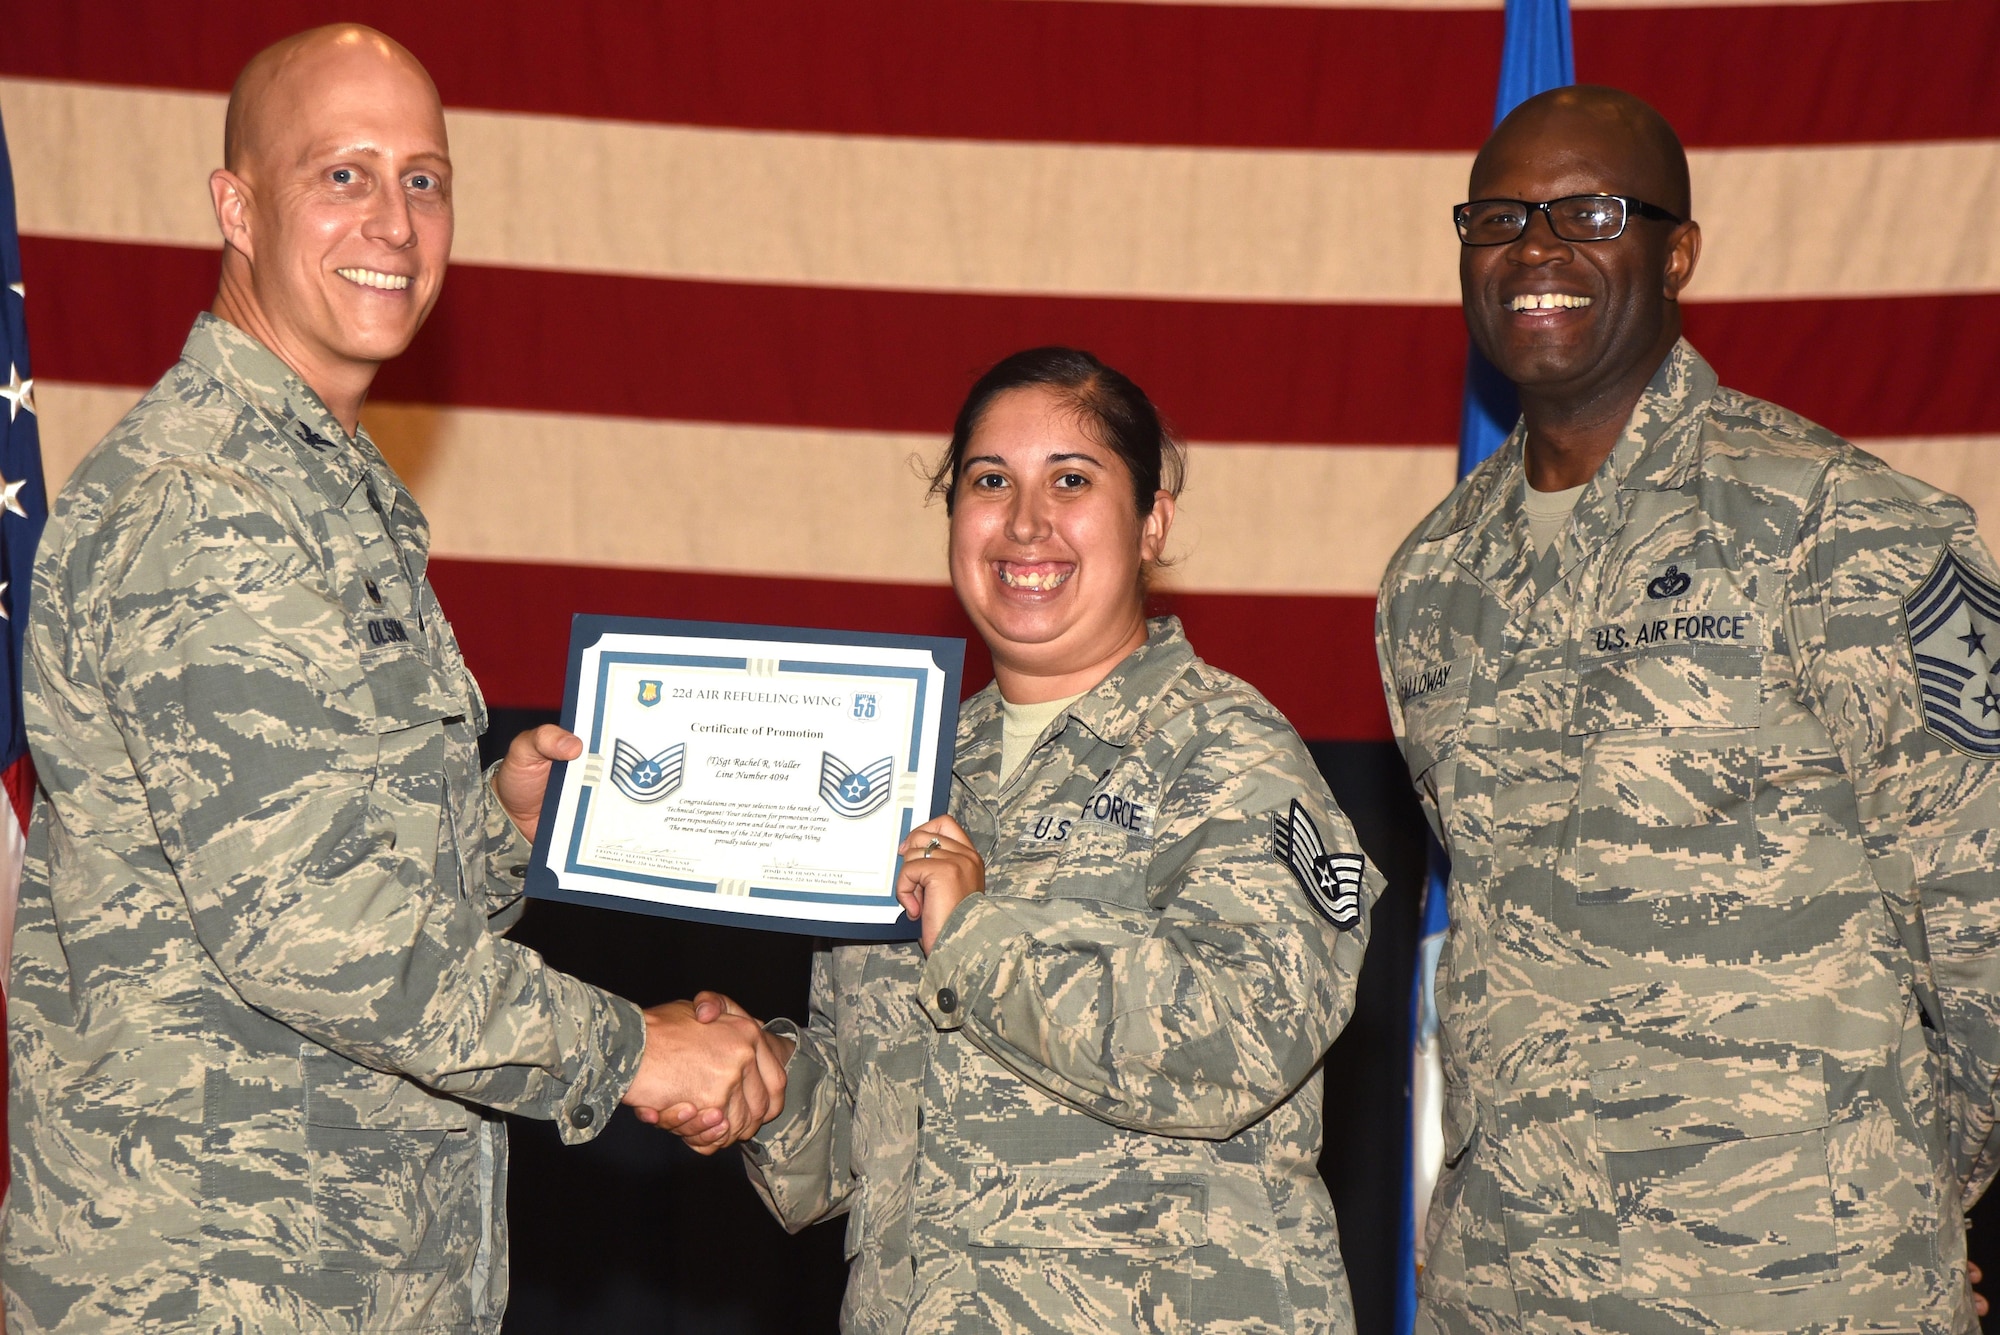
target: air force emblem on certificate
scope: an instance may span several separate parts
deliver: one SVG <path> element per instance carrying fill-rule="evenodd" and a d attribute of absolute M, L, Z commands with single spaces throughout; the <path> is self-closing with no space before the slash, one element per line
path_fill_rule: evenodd
<path fill-rule="evenodd" d="M 662 681 L 653 679 L 639 680 L 637 691 L 637 702 L 644 707 L 656 706 L 662 700 Z"/>
<path fill-rule="evenodd" d="M 2000 585 L 1963 562 L 1947 548 L 1929 575 L 1905 601 L 1907 628 L 1921 689 L 1922 707 L 1927 730 L 1953 746 L 1975 756 L 2000 757 L 2000 654 Z"/>
<path fill-rule="evenodd" d="M 1328 854 L 1315 822 L 1299 801 L 1293 798 L 1288 814 L 1274 816 L 1274 851 L 1288 865 L 1321 914 L 1338 929 L 1347 930 L 1359 922 L 1364 860 L 1357 854 Z"/>
<path fill-rule="evenodd" d="M 851 819 L 859 819 L 868 816 L 886 804 L 892 793 L 893 757 L 885 756 L 861 769 L 853 769 L 829 752 L 823 752 L 819 788 L 820 796 L 836 814 Z"/>
<path fill-rule="evenodd" d="M 649 803 L 663 799 L 679 788 L 684 775 L 685 743 L 677 743 L 653 756 L 646 756 L 628 742 L 621 739 L 614 742 L 610 776 L 613 783 L 622 794 L 636 802 Z"/>

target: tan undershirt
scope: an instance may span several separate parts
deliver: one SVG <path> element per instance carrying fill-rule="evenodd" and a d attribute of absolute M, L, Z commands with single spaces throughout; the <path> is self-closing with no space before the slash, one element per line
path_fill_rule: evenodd
<path fill-rule="evenodd" d="M 1536 550 L 1544 553 L 1553 548 L 1588 483 L 1557 492 L 1539 491 L 1524 481 L 1524 508 L 1528 518 L 1532 544 Z"/>
<path fill-rule="evenodd" d="M 1080 692 L 1067 698 L 1029 704 L 1018 704 L 1002 699 L 1003 706 L 1001 768 L 1004 783 L 1012 778 L 1036 740 L 1052 720 L 1084 694 Z"/>

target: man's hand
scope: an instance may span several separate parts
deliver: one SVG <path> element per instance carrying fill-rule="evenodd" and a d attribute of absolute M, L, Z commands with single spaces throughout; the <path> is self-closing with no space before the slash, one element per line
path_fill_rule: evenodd
<path fill-rule="evenodd" d="M 556 761 L 573 761 L 583 754 L 583 744 L 578 737 L 553 723 L 517 734 L 493 778 L 494 792 L 509 818 L 531 844 L 534 840 L 552 763 Z"/>
<path fill-rule="evenodd" d="M 719 1109 L 696 1109 L 691 1105 L 682 1105 L 659 1117 L 656 1124 L 682 1137 L 698 1153 L 709 1154 L 732 1143 L 726 1119 Z M 785 1068 L 797 1045 L 791 1038 L 761 1031 L 765 1050 L 759 1061 L 760 1073 L 765 1075 L 767 1083 L 773 1067 L 780 1087 L 785 1083 Z M 726 1017 L 738 1017 L 757 1023 L 729 997 L 716 992 L 702 991 L 693 1000 L 696 1019 L 705 1025 Z M 783 1109 L 782 1094 L 765 1122 Z M 641 1113 L 642 1120 L 655 1121 Z"/>
<path fill-rule="evenodd" d="M 703 993 L 712 1017 L 706 1022 L 697 1017 L 695 1002 L 677 1001 L 646 1011 L 647 1042 L 638 1076 L 623 1098 L 642 1122 L 665 1126 L 683 1137 L 703 1155 L 747 1138 L 782 1109 L 786 1082 L 784 1067 L 790 1044 L 765 1032 L 759 1023 L 725 998 Z"/>
<path fill-rule="evenodd" d="M 956 907 L 969 896 L 984 891 L 984 861 L 961 826 L 948 814 L 916 827 L 901 845 L 902 868 L 895 891 L 909 918 L 920 921 L 920 946 L 928 957 L 943 927 Z"/>

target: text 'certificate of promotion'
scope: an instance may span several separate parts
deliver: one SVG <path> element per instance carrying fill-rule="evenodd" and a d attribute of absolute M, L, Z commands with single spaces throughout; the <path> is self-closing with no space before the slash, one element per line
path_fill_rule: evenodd
<path fill-rule="evenodd" d="M 893 896 L 901 843 L 911 829 L 947 808 L 965 643 L 953 639 L 579 615 L 574 619 L 563 722 L 584 741 L 585 755 L 552 773 L 528 879 L 531 896 L 802 933 L 873 939 L 911 938 L 916 932 Z"/>

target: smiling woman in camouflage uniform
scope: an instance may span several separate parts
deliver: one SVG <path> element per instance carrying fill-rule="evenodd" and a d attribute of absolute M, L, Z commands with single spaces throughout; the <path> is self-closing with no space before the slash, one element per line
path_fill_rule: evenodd
<path fill-rule="evenodd" d="M 1369 906 L 1380 885 L 1295 731 L 1253 688 L 1197 659 L 1173 618 L 1144 619 L 1144 572 L 1158 559 L 1174 514 L 1180 455 L 1140 390 L 1084 352 L 1040 348 L 1002 361 L 973 388 L 936 483 L 950 510 L 954 588 L 992 651 L 997 681 L 964 708 L 950 814 L 917 829 L 904 846 L 903 902 L 921 923 L 921 942 L 822 950 L 815 962 L 811 1021 L 796 1037 L 786 1109 L 746 1148 L 757 1189 L 788 1229 L 845 1212 L 851 1272 L 841 1324 L 846 1331 L 1352 1331 L 1353 1320 L 1329 1196 L 1317 1170 L 1322 1134 L 1320 1058 L 1350 1012 Z"/>

